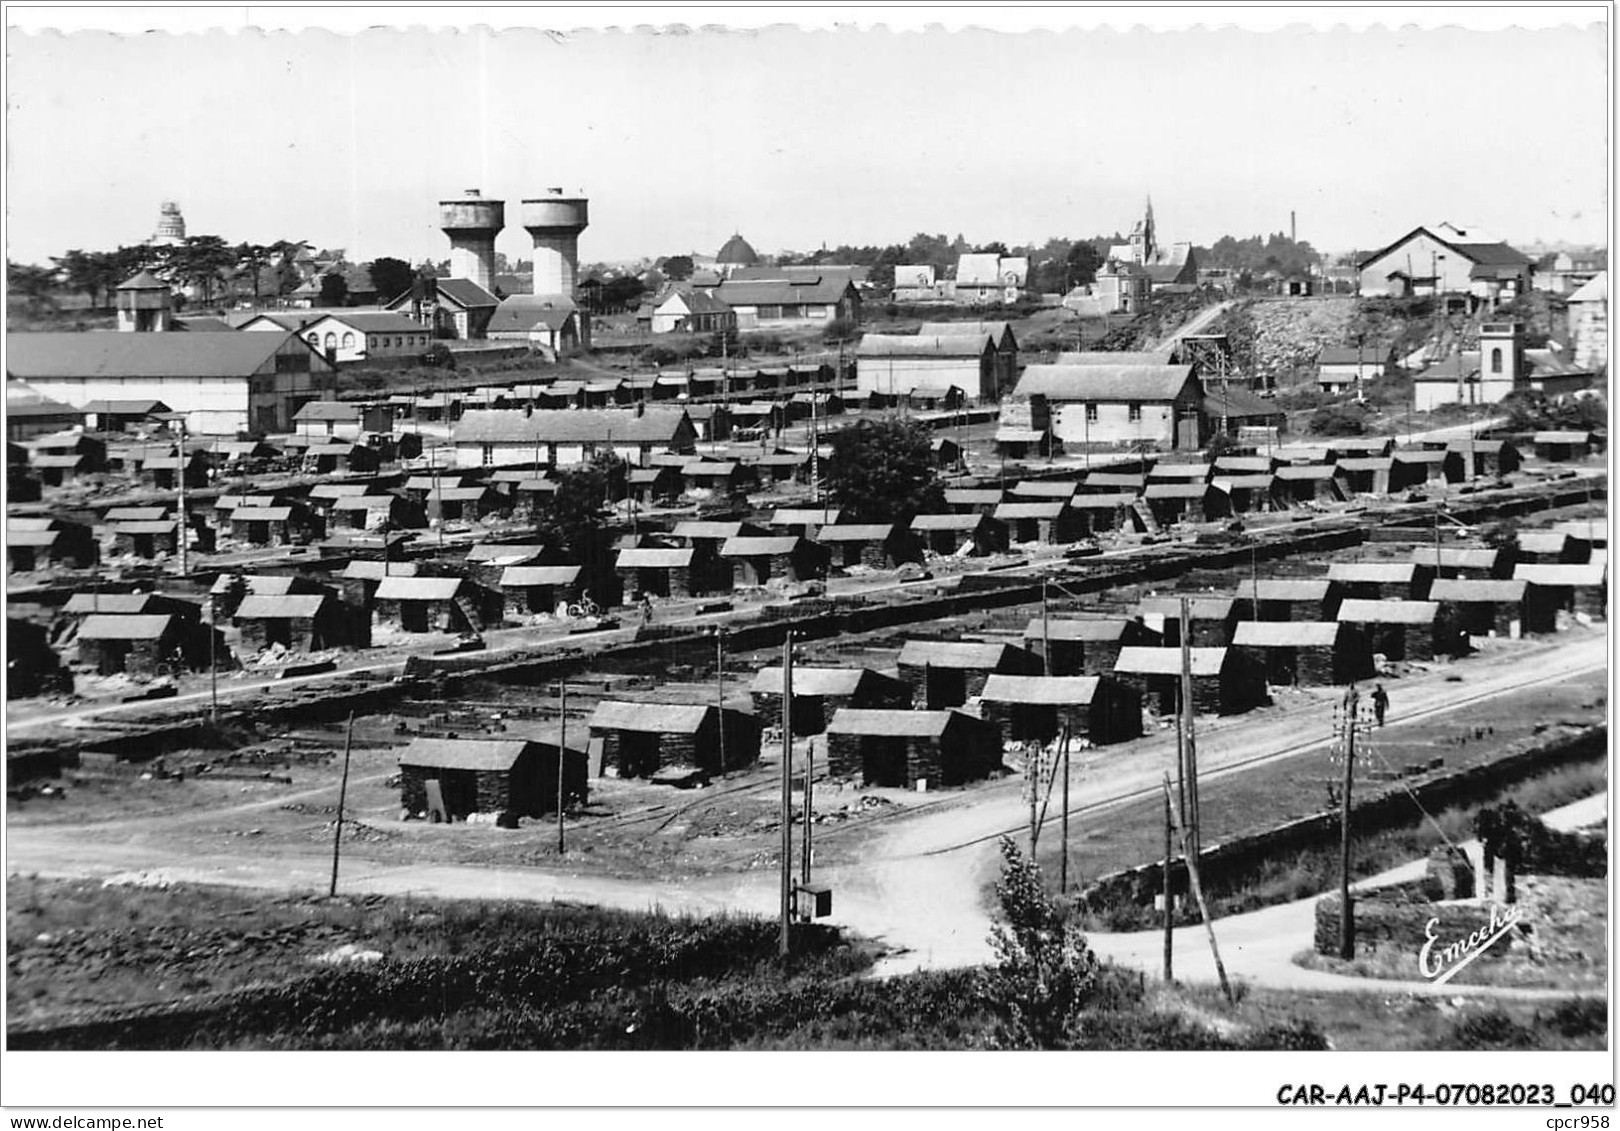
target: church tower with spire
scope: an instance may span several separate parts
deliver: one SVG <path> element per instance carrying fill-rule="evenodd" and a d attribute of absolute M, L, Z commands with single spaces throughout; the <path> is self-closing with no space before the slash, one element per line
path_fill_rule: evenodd
<path fill-rule="evenodd" d="M 1146 198 L 1143 226 L 1143 253 L 1142 262 L 1146 263 L 1154 261 L 1157 250 L 1155 228 L 1151 195 Z"/>

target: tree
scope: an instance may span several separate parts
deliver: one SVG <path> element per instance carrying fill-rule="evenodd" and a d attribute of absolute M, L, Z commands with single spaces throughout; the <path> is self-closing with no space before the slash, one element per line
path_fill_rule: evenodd
<path fill-rule="evenodd" d="M 174 249 L 173 270 L 178 281 L 190 284 L 195 290 L 203 305 L 211 305 L 218 285 L 227 271 L 233 269 L 238 262 L 235 250 L 220 237 L 213 235 L 187 236 L 183 245 Z"/>
<path fill-rule="evenodd" d="M 606 312 L 617 312 L 634 308 L 647 289 L 641 280 L 632 275 L 623 275 L 607 281 L 602 288 L 602 302 Z"/>
<path fill-rule="evenodd" d="M 993 241 L 992 242 L 979 246 L 974 249 L 974 253 L 991 254 L 995 254 L 1001 257 L 1006 257 L 1009 253 L 1007 247 L 1002 241 Z"/>
<path fill-rule="evenodd" d="M 1366 434 L 1368 414 L 1361 406 L 1350 404 L 1325 405 L 1313 413 L 1307 426 L 1312 434 L 1327 436 L 1350 436 Z"/>
<path fill-rule="evenodd" d="M 341 271 L 330 271 L 322 276 L 318 301 L 322 307 L 341 307 L 347 305 L 348 295 L 347 281 Z"/>
<path fill-rule="evenodd" d="M 1067 273 L 1067 287 L 1086 286 L 1094 282 L 1097 270 L 1103 265 L 1103 260 L 1095 245 L 1088 241 L 1078 241 L 1071 246 L 1066 257 Z"/>
<path fill-rule="evenodd" d="M 1232 436 L 1224 432 L 1218 432 L 1211 437 L 1206 447 L 1206 457 L 1208 462 L 1212 464 L 1217 460 L 1240 449 L 1240 446 Z"/>
<path fill-rule="evenodd" d="M 690 279 L 696 268 L 691 257 L 686 255 L 679 255 L 666 258 L 659 265 L 665 278 L 672 281 L 682 281 Z"/>
<path fill-rule="evenodd" d="M 53 292 L 55 288 L 56 272 L 50 268 L 26 264 L 15 263 L 7 260 L 7 292 L 33 312 L 47 305 L 54 308 L 57 304 Z"/>
<path fill-rule="evenodd" d="M 611 451 L 601 451 L 588 463 L 558 472 L 558 487 L 549 506 L 538 514 L 536 532 L 548 547 L 561 549 L 586 566 L 586 576 L 593 575 L 592 565 L 604 557 L 609 514 L 608 505 L 613 484 L 625 482 L 627 470 L 626 463 Z"/>
<path fill-rule="evenodd" d="M 433 368 L 455 368 L 455 358 L 449 347 L 441 341 L 432 343 L 425 349 L 420 358 L 420 362 L 423 366 Z"/>
<path fill-rule="evenodd" d="M 832 457 L 824 475 L 830 494 L 854 521 L 874 523 L 899 521 L 943 505 L 943 490 L 937 482 L 929 429 L 908 420 L 890 419 L 877 421 L 865 420 L 832 434 Z"/>
<path fill-rule="evenodd" d="M 846 343 L 856 339 L 861 335 L 858 323 L 852 319 L 839 317 L 832 320 L 824 326 L 821 335 L 824 341 L 831 343 Z"/>
<path fill-rule="evenodd" d="M 114 253 L 88 252 L 78 249 L 70 249 L 61 257 L 51 257 L 68 289 L 86 294 L 92 310 L 98 308 L 102 296 L 124 280 L 119 275 L 119 263 Z"/>
<path fill-rule="evenodd" d="M 1001 913 L 989 936 L 997 961 L 983 980 L 986 996 L 1002 1015 L 1008 1044 L 1052 1050 L 1071 1045 L 1078 1036 L 1081 1014 L 1097 982 L 1098 963 L 1083 936 L 1071 923 L 1066 907 L 1047 896 L 1037 864 L 1025 858 L 1009 837 L 999 842 L 1004 866 L 995 890 Z"/>
<path fill-rule="evenodd" d="M 379 257 L 366 266 L 380 302 L 387 302 L 411 290 L 416 280 L 416 272 L 407 261 L 389 257 Z"/>
<path fill-rule="evenodd" d="M 232 283 L 233 297 L 241 290 L 239 284 L 242 276 L 246 275 L 250 282 L 252 297 L 256 306 L 262 294 L 261 278 L 263 270 L 274 262 L 277 252 L 275 245 L 262 245 L 249 242 L 244 242 L 233 246 L 231 250 L 235 258 L 236 276 Z"/>

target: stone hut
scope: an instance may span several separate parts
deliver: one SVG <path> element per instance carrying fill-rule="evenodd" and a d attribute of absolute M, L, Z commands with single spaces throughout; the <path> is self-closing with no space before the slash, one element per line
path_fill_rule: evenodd
<path fill-rule="evenodd" d="M 372 607 L 376 591 L 384 578 L 390 576 L 415 578 L 421 569 L 417 562 L 407 562 L 357 559 L 349 562 L 338 578 L 338 587 L 343 600 L 348 604 L 368 610 Z"/>
<path fill-rule="evenodd" d="M 1591 559 L 1592 544 L 1584 537 L 1578 537 L 1562 530 L 1520 532 L 1516 538 L 1516 550 L 1515 563 L 1556 564 L 1581 564 Z"/>
<path fill-rule="evenodd" d="M 909 528 L 923 539 L 926 549 L 940 555 L 954 555 L 965 545 L 972 545 L 971 555 L 978 556 L 1006 552 L 1009 544 L 1009 533 L 1005 524 L 987 515 L 969 513 L 965 514 L 920 514 L 911 519 Z"/>
<path fill-rule="evenodd" d="M 1608 602 L 1606 555 L 1605 550 L 1585 564 L 1563 565 L 1522 564 L 1516 567 L 1514 577 L 1550 591 L 1558 608 L 1599 619 L 1606 619 Z"/>
<path fill-rule="evenodd" d="M 497 587 L 503 595 L 508 616 L 554 613 L 559 605 L 579 600 L 581 565 L 521 565 L 505 567 L 500 576 Z"/>
<path fill-rule="evenodd" d="M 993 517 L 1007 525 L 1010 541 L 1020 543 L 1069 544 L 1084 538 L 1090 529 L 1085 513 L 1071 508 L 1065 499 L 1045 501 L 1025 501 L 1004 503 L 996 508 Z"/>
<path fill-rule="evenodd" d="M 115 523 L 111 527 L 114 554 L 149 559 L 162 555 L 171 555 L 178 552 L 179 542 L 179 522 L 175 519 Z"/>
<path fill-rule="evenodd" d="M 838 524 L 845 518 L 841 509 L 833 507 L 813 507 L 809 508 L 777 508 L 765 522 L 772 536 L 787 535 L 815 540 L 818 531 Z"/>
<path fill-rule="evenodd" d="M 620 550 L 614 568 L 621 582 L 626 604 L 635 603 L 642 595 L 681 599 L 726 591 L 715 584 L 717 573 L 704 551 L 694 548 L 633 547 Z"/>
<path fill-rule="evenodd" d="M 912 690 L 905 682 L 867 668 L 811 667 L 794 665 L 792 727 L 795 737 L 820 734 L 837 711 L 847 707 L 878 709 L 908 709 L 912 703 Z M 767 725 L 778 725 L 781 717 L 783 682 L 783 670 L 779 665 L 759 670 L 750 688 L 755 716 Z"/>
<path fill-rule="evenodd" d="M 1412 550 L 1411 559 L 1414 563 L 1434 569 L 1436 578 L 1464 578 L 1480 580 L 1512 578 L 1516 556 L 1509 548 L 1442 546 L 1438 552 L 1433 546 L 1419 545 Z"/>
<path fill-rule="evenodd" d="M 733 565 L 734 587 L 743 588 L 765 585 L 774 580 L 797 583 L 826 577 L 827 550 L 802 537 L 786 536 L 735 537 L 722 544 L 718 556 L 722 562 L 728 561 Z"/>
<path fill-rule="evenodd" d="M 1164 525 L 1180 522 L 1204 522 L 1213 521 L 1229 515 L 1229 498 L 1226 493 L 1206 482 L 1165 481 L 1147 483 L 1143 496 L 1156 521 Z"/>
<path fill-rule="evenodd" d="M 168 614 L 138 615 L 92 614 L 81 623 L 76 639 L 78 663 L 102 675 L 123 674 L 146 678 L 177 674 L 185 669 L 183 627 L 178 617 Z"/>
<path fill-rule="evenodd" d="M 1338 583 L 1326 578 L 1262 578 L 1254 581 L 1245 581 L 1238 586 L 1235 598 L 1238 620 L 1319 622 L 1334 620 L 1343 597 Z"/>
<path fill-rule="evenodd" d="M 1442 486 L 1448 483 L 1460 483 L 1463 479 L 1463 458 L 1459 453 L 1452 451 L 1398 450 L 1392 454 L 1391 487 L 1392 491 L 1402 491 L 1427 484 Z"/>
<path fill-rule="evenodd" d="M 993 775 L 1002 767 L 1002 744 L 996 725 L 956 710 L 875 710 L 849 707 L 839 710 L 827 726 L 828 770 L 833 777 L 860 778 L 864 785 L 913 789 L 925 781 L 928 786 L 956 786 Z"/>
<path fill-rule="evenodd" d="M 915 533 L 894 524 L 850 524 L 824 527 L 818 530 L 815 541 L 829 553 L 829 568 L 846 568 L 858 566 L 879 570 L 895 568 L 905 563 L 921 561 L 922 555 L 921 540 Z"/>
<path fill-rule="evenodd" d="M 1432 567 L 1409 562 L 1349 562 L 1330 564 L 1327 579 L 1337 584 L 1343 597 L 1365 600 L 1425 600 L 1435 575 Z"/>
<path fill-rule="evenodd" d="M 1085 739 L 1098 746 L 1130 740 L 1142 736 L 1141 694 L 1110 676 L 1019 676 L 991 675 L 980 694 L 982 718 L 996 725 L 1004 742 L 1051 742 L 1067 725 L 1072 739 Z"/>
<path fill-rule="evenodd" d="M 519 817 L 538 817 L 557 810 L 558 763 L 561 756 L 564 806 L 585 803 L 588 795 L 588 755 L 584 747 L 570 744 L 564 752 L 557 738 L 489 740 L 422 737 L 414 740 L 399 756 L 402 808 L 412 814 L 424 814 L 429 810 L 428 783 L 434 781 L 449 818 L 459 821 L 473 814 L 493 814 L 509 823 Z"/>
<path fill-rule="evenodd" d="M 1225 647 L 1231 644 L 1233 631 L 1239 619 L 1240 609 L 1238 599 L 1233 597 L 1187 595 L 1190 644 L 1195 647 Z M 1179 648 L 1181 642 L 1180 619 L 1180 596 L 1146 597 L 1139 602 L 1138 610 L 1147 626 L 1162 630 L 1164 646 Z"/>
<path fill-rule="evenodd" d="M 1029 621 L 1023 635 L 1024 646 L 1044 661 L 1047 638 L 1051 645 L 1051 675 L 1059 677 L 1108 675 L 1112 673 L 1121 648 L 1128 646 L 1158 647 L 1163 643 L 1162 635 L 1147 626 L 1142 620 L 1121 617 L 1072 619 L 1038 617 Z"/>
<path fill-rule="evenodd" d="M 961 706 L 981 692 L 985 682 L 991 674 L 1041 675 L 1044 669 L 1041 659 L 1033 653 L 1011 644 L 963 642 L 913 639 L 904 643 L 898 661 L 899 677 L 912 687 L 912 702 L 920 709 L 939 710 Z"/>
<path fill-rule="evenodd" d="M 1359 456 L 1340 459 L 1336 465 L 1346 495 L 1386 495 L 1391 492 L 1394 460 L 1386 456 Z"/>
<path fill-rule="evenodd" d="M 1536 458 L 1549 462 L 1567 462 L 1589 458 L 1594 451 L 1593 437 L 1590 432 L 1567 430 L 1563 431 L 1551 430 L 1534 433 L 1531 437 L 1532 446 Z"/>
<path fill-rule="evenodd" d="M 1343 501 L 1346 497 L 1334 465 L 1326 464 L 1309 464 L 1293 466 L 1280 466 L 1274 471 L 1272 489 L 1274 503 L 1281 507 Z"/>
<path fill-rule="evenodd" d="M 760 753 L 761 726 L 753 715 L 709 704 L 675 704 L 605 700 L 599 703 L 589 722 L 592 743 L 601 742 L 602 767 L 623 778 L 651 777 L 662 768 L 689 767 L 708 773 L 726 773 L 755 763 Z"/>
<path fill-rule="evenodd" d="M 1439 605 L 1429 600 L 1381 600 L 1347 599 L 1340 606 L 1338 622 L 1354 625 L 1364 633 L 1372 650 L 1392 661 L 1431 661 L 1439 654 L 1454 650 L 1448 642 L 1437 639 Z"/>
<path fill-rule="evenodd" d="M 1093 533 L 1122 529 L 1129 523 L 1128 515 L 1136 501 L 1136 495 L 1121 493 L 1079 493 L 1070 500 L 1070 509 L 1084 517 L 1087 531 Z"/>
<path fill-rule="evenodd" d="M 944 500 L 951 513 L 960 514 L 978 514 L 988 516 L 1005 501 L 1005 493 L 999 488 L 949 488 L 944 491 Z"/>
<path fill-rule="evenodd" d="M 1524 634 L 1551 634 L 1557 629 L 1557 594 L 1524 580 L 1438 579 L 1431 588 L 1429 599 L 1438 603 L 1441 632 L 1453 637 L 1471 636 L 1515 638 Z"/>
<path fill-rule="evenodd" d="M 259 651 L 278 644 L 292 651 L 313 652 L 333 648 L 355 648 L 369 646 L 369 618 L 332 597 L 318 594 L 289 594 L 278 596 L 247 595 L 238 606 L 233 618 L 246 648 Z"/>
<path fill-rule="evenodd" d="M 91 527 L 59 519 L 8 517 L 5 523 L 8 555 L 8 569 L 17 572 L 28 572 L 47 567 L 90 568 L 99 560 L 99 551 Z"/>
<path fill-rule="evenodd" d="M 374 594 L 374 614 L 378 622 L 394 624 L 406 632 L 480 633 L 501 623 L 504 603 L 501 594 L 465 578 L 451 577 L 407 577 L 390 574 L 380 580 Z"/>
<path fill-rule="evenodd" d="M 1240 622 L 1235 629 L 1233 647 L 1246 654 L 1265 671 L 1268 684 L 1307 687 L 1345 685 L 1375 675 L 1372 653 L 1363 635 L 1349 624 L 1337 622 L 1286 620 Z"/>
<path fill-rule="evenodd" d="M 1257 663 L 1232 648 L 1212 647 L 1193 647 L 1189 649 L 1193 706 L 1196 713 L 1239 714 L 1269 702 L 1264 671 Z M 1162 715 L 1174 714 L 1178 702 L 1182 670 L 1180 647 L 1127 647 L 1122 649 L 1114 673 L 1119 680 L 1137 689 L 1144 701 Z"/>

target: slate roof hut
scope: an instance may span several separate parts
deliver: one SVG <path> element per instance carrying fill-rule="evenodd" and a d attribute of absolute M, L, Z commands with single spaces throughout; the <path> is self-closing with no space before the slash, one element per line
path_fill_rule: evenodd
<path fill-rule="evenodd" d="M 897 662 L 900 677 L 913 688 L 913 701 L 920 709 L 939 710 L 960 706 L 979 694 L 990 674 L 1038 675 L 1043 673 L 1043 663 L 1038 656 L 1020 647 L 1004 643 L 959 642 L 915 639 L 905 641 Z"/>
<path fill-rule="evenodd" d="M 1055 677 L 1108 675 L 1112 673 L 1121 648 L 1128 646 L 1156 647 L 1161 645 L 1163 637 L 1140 620 L 1125 617 L 1076 619 L 1054 618 L 1033 618 L 1023 631 L 1024 646 L 1044 661 L 1048 638 L 1051 646 L 1051 674 Z"/>
<path fill-rule="evenodd" d="M 1523 579 L 1485 579 L 1459 578 L 1437 580 L 1431 588 L 1430 599 L 1438 603 L 1441 631 L 1452 636 L 1516 637 L 1522 634 L 1549 634 L 1557 630 L 1558 594 L 1540 585 L 1534 585 Z"/>
<path fill-rule="evenodd" d="M 588 724 L 593 742 L 600 739 L 604 769 L 612 768 L 620 778 L 649 777 L 665 768 L 684 766 L 710 773 L 725 773 L 754 763 L 759 757 L 761 726 L 753 715 L 709 704 L 674 704 L 605 700 L 599 703 Z"/>
<path fill-rule="evenodd" d="M 436 783 L 449 818 L 460 821 L 473 814 L 495 814 L 502 824 L 513 824 L 518 817 L 538 817 L 557 810 L 558 762 L 562 759 L 563 805 L 584 804 L 588 795 L 588 756 L 584 747 L 571 741 L 565 751 L 558 737 L 495 740 L 419 737 L 399 755 L 402 807 L 411 814 L 423 814 L 429 809 L 428 782 Z"/>
<path fill-rule="evenodd" d="M 1286 686 L 1336 686 L 1370 678 L 1375 674 L 1372 653 L 1364 636 L 1349 623 L 1287 620 L 1283 621 L 1245 621 L 1236 626 L 1233 647 L 1248 654 L 1266 671 L 1268 683 Z"/>
<path fill-rule="evenodd" d="M 905 682 L 866 668 L 812 667 L 795 665 L 793 674 L 794 688 L 792 727 L 794 735 L 798 737 L 823 733 L 829 721 L 838 710 L 848 707 L 880 709 L 906 709 L 911 705 L 912 690 Z M 783 670 L 780 666 L 761 668 L 750 688 L 756 718 L 775 721 L 781 718 Z"/>
<path fill-rule="evenodd" d="M 922 782 L 949 787 L 990 776 L 1002 767 L 1002 745 L 995 725 L 957 710 L 880 710 L 851 708 L 840 709 L 826 726 L 829 773 L 836 777 L 860 777 L 864 784 L 912 789 Z"/>
<path fill-rule="evenodd" d="M 1264 671 L 1256 662 L 1235 649 L 1223 647 L 1191 647 L 1190 656 L 1193 707 L 1197 713 L 1239 714 L 1269 702 Z M 1122 649 L 1113 674 L 1122 681 L 1136 688 L 1161 716 L 1175 714 L 1179 700 L 1182 665 L 1180 648 L 1127 647 Z"/>
<path fill-rule="evenodd" d="M 1036 741 L 1046 745 L 1059 735 L 1064 727 L 1068 727 L 1072 739 L 1084 739 L 1100 746 L 1141 737 L 1142 729 L 1141 696 L 1137 690 L 1109 676 L 1024 676 L 990 675 L 980 695 L 982 717 L 998 726 L 1004 742 Z"/>
<path fill-rule="evenodd" d="M 1428 661 L 1451 649 L 1451 643 L 1438 638 L 1438 604 L 1428 600 L 1368 600 L 1351 598 L 1342 602 L 1337 618 L 1340 622 L 1355 625 L 1367 635 L 1370 647 L 1391 661 Z"/>

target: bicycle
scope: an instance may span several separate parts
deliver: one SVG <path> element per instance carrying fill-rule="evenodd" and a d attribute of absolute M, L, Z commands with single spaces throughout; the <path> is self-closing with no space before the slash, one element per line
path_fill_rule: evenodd
<path fill-rule="evenodd" d="M 588 590 L 582 592 L 579 601 L 568 605 L 567 611 L 570 618 L 577 619 L 589 619 L 597 617 L 602 610 L 591 598 Z"/>

